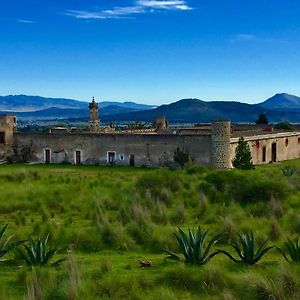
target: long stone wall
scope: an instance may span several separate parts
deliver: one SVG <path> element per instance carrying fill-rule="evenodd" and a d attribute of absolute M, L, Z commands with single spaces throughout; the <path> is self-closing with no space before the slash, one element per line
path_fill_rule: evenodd
<path fill-rule="evenodd" d="M 30 152 L 30 161 L 35 162 L 44 163 L 47 159 L 47 155 L 50 156 L 50 162 L 57 163 L 65 162 L 74 163 L 79 162 L 85 164 L 99 164 L 104 165 L 108 164 L 109 160 L 115 160 L 115 165 L 120 165 L 151 166 L 156 167 L 169 165 L 173 163 L 173 154 L 177 147 L 184 148 L 188 150 L 195 163 L 207 165 L 211 165 L 211 139 L 210 135 L 203 135 L 199 136 L 191 135 L 172 135 L 138 134 L 127 135 L 119 134 L 32 134 L 18 133 L 14 135 L 14 149 L 17 149 L 18 155 L 21 155 L 23 148 Z"/>
<path fill-rule="evenodd" d="M 266 164 L 272 162 L 277 162 L 299 158 L 300 156 L 300 132 L 285 132 L 283 133 L 269 134 L 253 136 L 245 137 L 244 138 L 249 144 L 252 156 L 252 160 L 254 164 Z M 230 142 L 231 144 L 231 160 L 233 160 L 235 155 L 235 150 L 237 146 L 239 138 L 231 138 Z"/>

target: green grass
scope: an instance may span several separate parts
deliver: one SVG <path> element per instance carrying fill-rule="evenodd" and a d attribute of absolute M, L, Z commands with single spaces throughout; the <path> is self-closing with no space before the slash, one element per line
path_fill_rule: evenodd
<path fill-rule="evenodd" d="M 237 232 L 243 233 L 252 230 L 259 243 L 269 237 L 271 245 L 282 246 L 287 237 L 293 238 L 300 235 L 300 160 L 263 166 L 250 171 L 218 171 L 198 166 L 191 166 L 184 170 L 178 170 L 58 165 L 0 165 L 0 228 L 9 222 L 7 235 L 13 234 L 15 240 L 26 239 L 29 235 L 38 238 L 50 233 L 50 246 L 60 249 L 53 260 L 68 257 L 59 267 L 29 268 L 18 256 L 17 251 L 10 252 L 8 256 L 12 261 L 0 265 L 0 299 L 173 299 L 300 299 L 300 266 L 287 263 L 277 250 L 270 250 L 255 267 L 232 263 L 226 256 L 220 254 L 203 266 L 190 266 L 183 263 L 166 260 L 163 247 L 178 253 L 178 246 L 174 237 L 178 226 L 184 229 L 200 227 L 210 230 L 210 235 L 221 234 L 223 240 L 212 249 L 222 248 L 231 251 L 227 244 L 235 238 Z M 282 170 L 283 166 L 291 166 L 298 171 L 290 176 L 284 176 Z M 151 268 L 140 268 L 139 260 L 151 260 Z"/>

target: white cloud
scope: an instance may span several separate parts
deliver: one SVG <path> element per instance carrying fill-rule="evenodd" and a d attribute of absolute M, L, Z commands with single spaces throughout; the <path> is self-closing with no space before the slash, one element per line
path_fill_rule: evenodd
<path fill-rule="evenodd" d="M 18 18 L 17 22 L 27 24 L 34 24 L 35 22 L 31 20 L 19 19 Z"/>
<path fill-rule="evenodd" d="M 135 0 L 132 6 L 117 7 L 113 7 L 112 9 L 96 11 L 76 10 L 69 10 L 63 14 L 74 17 L 78 19 L 115 19 L 132 17 L 133 15 L 149 13 L 152 13 L 156 11 L 174 10 L 178 10 L 182 11 L 191 10 L 192 8 L 187 4 L 185 0 Z"/>
<path fill-rule="evenodd" d="M 137 3 L 139 5 L 143 7 L 147 7 L 155 9 L 174 10 L 191 10 L 192 8 L 186 4 L 186 1 L 178 0 L 138 0 Z"/>
<path fill-rule="evenodd" d="M 243 41 L 253 41 L 257 39 L 257 36 L 256 36 L 252 34 L 237 34 L 234 39 L 236 40 Z"/>

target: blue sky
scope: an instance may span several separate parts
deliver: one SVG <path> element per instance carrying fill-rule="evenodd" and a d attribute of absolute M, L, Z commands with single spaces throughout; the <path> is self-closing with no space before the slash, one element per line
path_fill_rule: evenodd
<path fill-rule="evenodd" d="M 263 100 L 280 91 L 300 95 L 300 1 L 286 0 L 218 0 L 50 0 L 0 0 L 0 95 L 13 94 L 24 94 L 71 98 L 88 101 L 93 95 L 98 100 L 134 101 L 155 104 L 168 103 L 190 97 L 206 100 L 235 100 L 253 103 Z"/>

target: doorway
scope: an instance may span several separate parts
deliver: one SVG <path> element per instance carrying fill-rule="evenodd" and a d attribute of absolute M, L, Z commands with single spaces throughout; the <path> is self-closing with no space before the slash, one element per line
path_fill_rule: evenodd
<path fill-rule="evenodd" d="M 50 164 L 51 162 L 51 150 L 49 149 L 45 149 L 45 162 L 46 164 Z"/>
<path fill-rule="evenodd" d="M 81 157 L 81 151 L 79 150 L 78 149 L 75 153 L 75 163 L 76 165 L 80 165 L 82 161 L 80 160 L 82 160 Z"/>
<path fill-rule="evenodd" d="M 277 160 L 277 145 L 276 143 L 272 143 L 272 151 L 271 155 L 272 154 L 271 156 L 272 162 L 276 162 Z"/>
<path fill-rule="evenodd" d="M 0 132 L 0 144 L 5 144 L 5 132 Z"/>
<path fill-rule="evenodd" d="M 262 162 L 266 162 L 266 146 L 263 146 L 262 151 Z"/>
<path fill-rule="evenodd" d="M 132 154 L 129 156 L 129 160 L 130 166 L 134 167 L 135 165 L 135 159 L 134 154 Z"/>
<path fill-rule="evenodd" d="M 113 166 L 114 164 L 115 166 L 116 160 L 116 152 L 110 151 L 112 152 L 108 152 L 107 157 L 108 163 Z"/>

